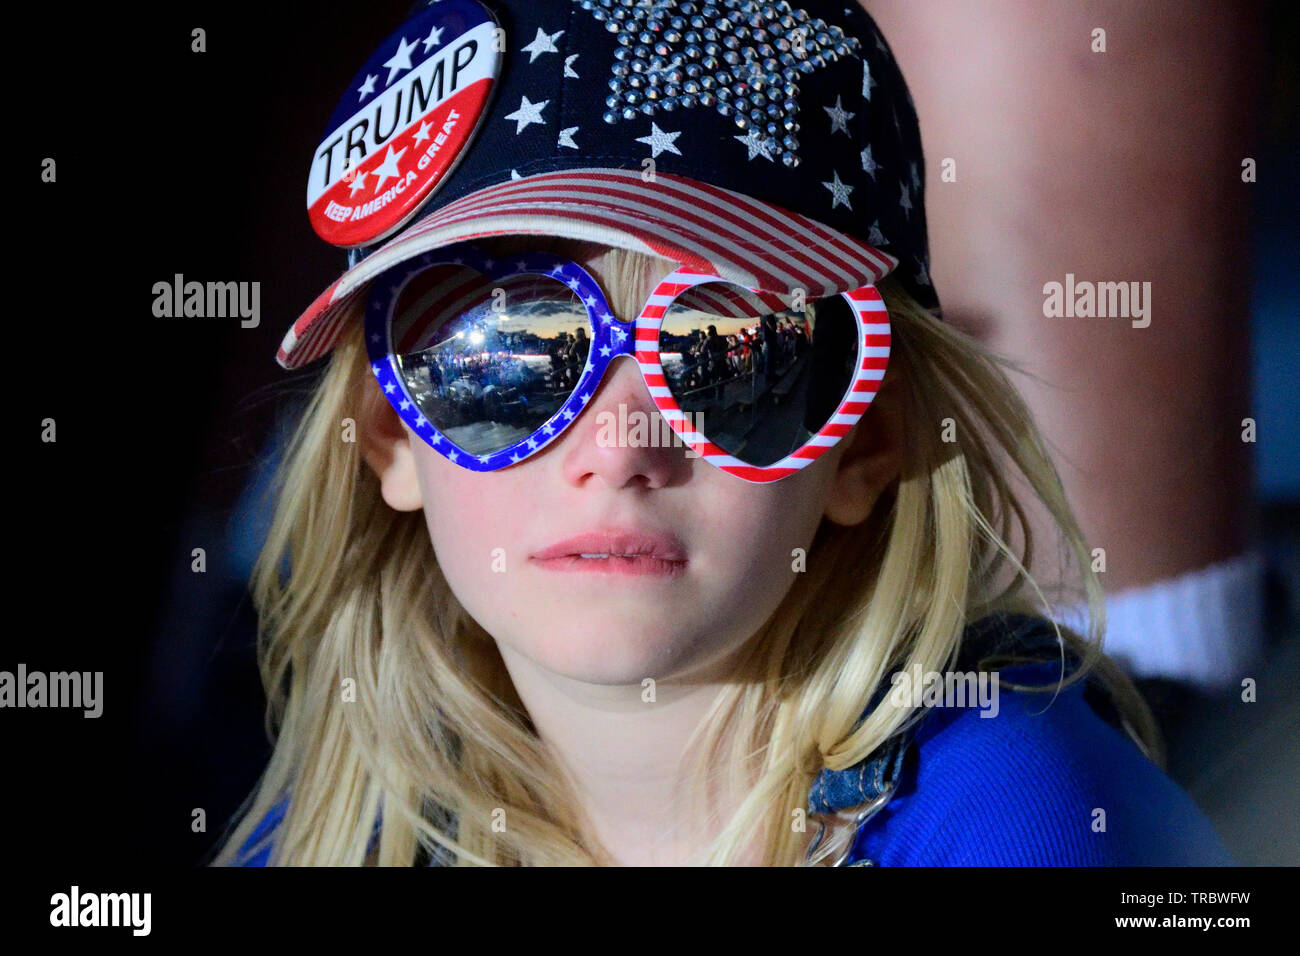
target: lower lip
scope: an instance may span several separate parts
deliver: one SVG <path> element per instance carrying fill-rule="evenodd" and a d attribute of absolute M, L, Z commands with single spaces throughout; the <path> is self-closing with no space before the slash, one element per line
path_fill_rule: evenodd
<path fill-rule="evenodd" d="M 684 573 L 687 562 L 647 556 L 592 558 L 582 558 L 576 555 L 544 559 L 532 558 L 533 563 L 550 570 L 605 575 L 674 577 Z"/>

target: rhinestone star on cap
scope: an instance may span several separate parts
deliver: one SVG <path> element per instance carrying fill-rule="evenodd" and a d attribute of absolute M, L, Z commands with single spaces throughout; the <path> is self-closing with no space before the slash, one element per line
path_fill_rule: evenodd
<path fill-rule="evenodd" d="M 759 134 L 764 150 L 780 148 L 782 163 L 791 168 L 798 166 L 798 77 L 859 50 L 860 40 L 782 0 L 720 0 L 678 3 L 673 0 L 572 0 L 616 34 L 619 42 L 603 119 L 609 124 L 663 111 L 701 106 L 733 118 L 737 128 Z"/>

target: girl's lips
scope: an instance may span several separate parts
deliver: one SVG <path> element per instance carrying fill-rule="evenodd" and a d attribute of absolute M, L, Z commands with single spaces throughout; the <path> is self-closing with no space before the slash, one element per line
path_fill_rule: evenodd
<path fill-rule="evenodd" d="M 641 529 L 609 528 L 577 535 L 554 544 L 531 555 L 530 560 L 539 566 L 553 570 L 604 574 L 673 576 L 683 572 L 687 563 L 686 548 L 674 534 Z"/>
<path fill-rule="evenodd" d="M 568 555 L 546 559 L 532 559 L 538 566 L 552 570 L 586 573 L 639 576 L 644 575 L 675 576 L 685 572 L 686 561 L 674 561 L 648 556 L 625 556 L 611 555 L 603 557 L 583 557 L 579 555 Z"/>

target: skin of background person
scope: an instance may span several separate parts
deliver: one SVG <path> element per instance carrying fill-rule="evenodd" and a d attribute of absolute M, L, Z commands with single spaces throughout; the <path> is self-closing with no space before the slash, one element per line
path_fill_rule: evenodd
<path fill-rule="evenodd" d="M 1249 184 L 1242 181 L 1242 161 L 1253 154 L 1262 51 L 1259 3 L 1017 2 L 1013 0 L 869 0 L 864 4 L 889 39 L 916 100 L 926 155 L 927 202 L 933 275 L 947 318 L 1021 363 L 1031 375 L 1017 378 L 1047 437 L 1090 544 L 1106 550 L 1106 591 L 1156 582 L 1239 554 L 1250 540 L 1253 471 L 1241 421 L 1249 415 Z M 1125 318 L 1045 318 L 1043 286 L 1069 273 L 1078 280 L 1151 282 L 1151 325 L 1137 329 Z M 1093 30 L 1105 29 L 1107 53 L 1092 53 Z M 941 163 L 955 159 L 955 182 L 941 180 Z"/>

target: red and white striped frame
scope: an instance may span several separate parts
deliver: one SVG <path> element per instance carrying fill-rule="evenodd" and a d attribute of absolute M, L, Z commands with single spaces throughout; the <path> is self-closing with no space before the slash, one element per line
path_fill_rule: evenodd
<path fill-rule="evenodd" d="M 730 282 L 715 273 L 683 267 L 661 280 L 635 322 L 635 356 L 656 405 L 685 444 L 711 464 L 747 481 L 761 483 L 782 479 L 811 464 L 843 438 L 862 417 L 876 395 L 888 364 L 891 337 L 888 313 L 880 292 L 873 284 L 840 294 L 849 301 L 859 324 L 859 351 L 854 378 L 831 419 L 803 446 L 770 466 L 753 466 L 739 460 L 708 440 L 707 436 L 693 430 L 669 388 L 662 368 L 658 342 L 664 317 L 671 303 L 692 286 L 708 282 Z M 751 293 L 762 294 L 758 288 L 746 287 Z"/>

